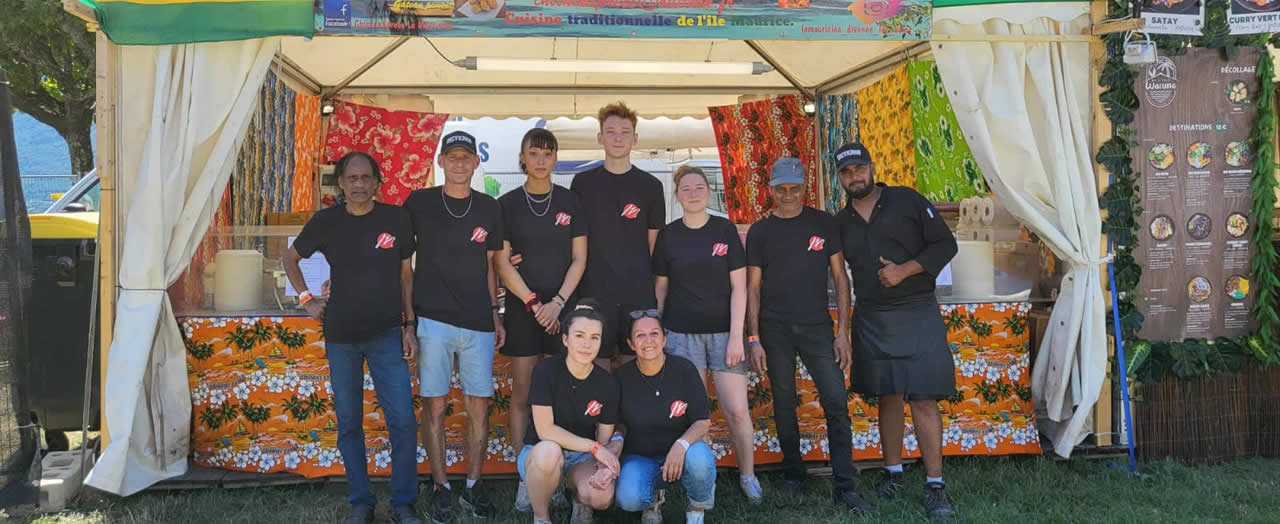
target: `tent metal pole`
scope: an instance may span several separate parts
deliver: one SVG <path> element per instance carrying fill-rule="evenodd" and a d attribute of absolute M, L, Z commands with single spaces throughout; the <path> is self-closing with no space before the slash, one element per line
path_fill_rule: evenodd
<path fill-rule="evenodd" d="M 341 81 L 336 85 L 322 90 L 321 95 L 326 98 L 329 98 L 337 94 L 373 67 L 400 47 L 411 38 L 408 36 L 400 36 L 393 41 Z"/>
<path fill-rule="evenodd" d="M 912 58 L 917 57 L 931 51 L 930 42 L 918 42 L 909 46 L 886 53 L 875 58 L 870 61 L 834 76 L 818 84 L 815 89 L 815 93 L 819 95 L 830 93 L 846 86 L 876 71 L 895 66 Z"/>
<path fill-rule="evenodd" d="M 758 56 L 772 67 L 809 101 L 813 101 L 815 97 L 815 93 L 813 89 L 806 87 L 790 72 L 781 66 L 781 64 L 759 43 L 753 40 L 744 40 L 744 43 L 752 49 Z"/>
<path fill-rule="evenodd" d="M 372 94 L 453 95 L 671 95 L 788 95 L 797 94 L 797 89 L 790 87 L 748 86 L 716 86 L 712 87 L 692 86 L 663 86 L 641 87 L 630 85 L 589 85 L 581 86 L 559 85 L 534 85 L 530 86 L 508 85 L 398 85 L 394 86 L 354 86 L 343 89 L 344 94 Z"/>

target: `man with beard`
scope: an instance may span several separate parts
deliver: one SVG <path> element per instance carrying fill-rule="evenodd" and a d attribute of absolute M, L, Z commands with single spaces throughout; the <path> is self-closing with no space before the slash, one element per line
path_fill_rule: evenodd
<path fill-rule="evenodd" d="M 875 512 L 855 491 L 856 471 L 852 462 L 852 435 L 844 377 L 851 363 L 848 328 L 850 299 L 838 228 L 834 217 L 805 205 L 805 168 L 797 158 L 780 158 L 772 167 L 770 182 L 775 208 L 771 215 L 751 226 L 747 240 L 747 307 L 746 330 L 751 364 L 757 373 L 768 375 L 772 389 L 774 416 L 787 479 L 783 491 L 793 499 L 803 492 L 807 474 L 800 449 L 800 434 L 797 416 L 796 359 L 800 357 L 815 383 L 827 425 L 835 503 L 863 516 Z M 828 308 L 827 274 L 834 280 L 839 314 L 838 335 L 833 338 L 832 323 Z"/>
<path fill-rule="evenodd" d="M 942 424 L 937 402 L 955 393 L 954 363 L 946 340 L 946 328 L 934 293 L 936 277 L 957 253 L 956 239 L 934 207 L 914 189 L 875 184 L 875 166 L 869 150 L 854 142 L 836 150 L 835 159 L 841 183 L 848 195 L 848 205 L 838 214 L 845 257 L 850 265 L 856 302 L 853 317 L 852 342 L 854 363 L 851 374 L 853 390 L 867 397 L 879 397 L 881 440 L 886 468 L 877 486 L 881 497 L 893 497 L 903 486 L 902 454 L 904 430 L 904 401 L 910 404 L 916 434 L 926 470 L 925 508 L 931 520 L 947 520 L 953 512 L 942 479 Z"/>

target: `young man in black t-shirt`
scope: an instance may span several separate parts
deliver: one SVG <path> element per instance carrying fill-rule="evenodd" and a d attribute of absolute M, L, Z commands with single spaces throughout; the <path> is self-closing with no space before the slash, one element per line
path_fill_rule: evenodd
<path fill-rule="evenodd" d="M 656 307 L 650 259 L 658 232 L 665 226 L 665 200 L 661 182 L 652 175 L 632 165 L 630 155 L 637 140 L 636 130 L 637 114 L 621 103 L 603 107 L 598 113 L 601 129 L 598 138 L 606 157 L 602 166 L 576 174 L 570 188 L 579 195 L 591 239 L 582 296 L 588 296 L 600 301 L 609 319 L 601 352 L 602 365 L 608 366 L 615 353 L 629 354 L 624 331 L 631 311 Z"/>
<path fill-rule="evenodd" d="M 771 215 L 750 227 L 747 240 L 748 286 L 747 330 L 751 364 L 757 373 L 767 373 L 772 387 L 774 415 L 787 478 L 786 490 L 794 495 L 802 492 L 807 475 L 800 450 L 795 380 L 797 356 L 803 361 L 817 388 L 827 424 L 829 447 L 834 479 L 834 500 L 853 512 L 865 514 L 875 510 L 855 493 L 856 471 L 852 463 L 852 435 L 844 377 L 852 361 L 848 335 L 850 295 L 837 224 L 831 216 L 804 205 L 805 168 L 797 158 L 781 158 L 772 167 L 770 185 L 776 207 Z M 839 315 L 838 333 L 833 340 L 826 285 L 827 273 L 834 279 Z"/>
<path fill-rule="evenodd" d="M 374 202 L 373 197 L 382 178 L 375 161 L 366 153 L 352 152 L 338 161 L 335 172 L 346 199 L 345 204 L 317 212 L 307 223 L 283 259 L 285 271 L 295 289 L 302 290 L 298 300 L 312 317 L 323 322 L 339 438 L 337 445 L 345 464 L 353 465 L 345 469 L 352 512 L 345 523 L 371 523 L 376 502 L 365 466 L 367 458 L 363 430 L 363 366 L 367 362 L 387 425 L 391 443 L 393 520 L 403 524 L 421 523 L 414 508 L 417 496 L 416 423 L 413 408 L 409 362 L 415 357 L 418 344 L 410 323 L 402 323 L 402 318 L 414 318 L 409 292 L 414 278 L 410 262 L 414 244 L 409 215 L 403 208 Z M 318 252 L 323 253 L 332 271 L 329 299 L 312 295 L 298 262 Z"/>
<path fill-rule="evenodd" d="M 493 514 L 493 506 L 478 483 L 487 449 L 489 399 L 493 393 L 493 358 L 495 349 L 503 344 L 504 336 L 496 299 L 496 280 L 492 256 L 502 250 L 504 240 L 500 207 L 494 198 L 470 189 L 471 177 L 480 162 L 474 137 L 461 131 L 448 134 L 442 140 L 438 163 L 446 180 L 443 186 L 414 191 L 403 204 L 410 214 L 418 245 L 412 303 L 418 319 L 420 396 L 428 398 L 429 409 L 422 433 L 435 482 L 433 519 L 444 522 L 454 519 L 453 501 L 445 470 L 445 438 L 444 417 L 455 355 L 470 422 L 466 445 L 466 458 L 469 468 L 461 504 L 478 517 L 485 518 Z"/>

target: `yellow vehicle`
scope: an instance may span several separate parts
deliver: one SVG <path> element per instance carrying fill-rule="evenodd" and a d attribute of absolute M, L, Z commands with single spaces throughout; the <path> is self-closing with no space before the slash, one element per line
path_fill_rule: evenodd
<path fill-rule="evenodd" d="M 28 328 L 29 356 L 26 385 L 34 418 L 46 431 L 46 440 L 51 450 L 67 449 L 68 443 L 64 432 L 81 428 L 87 346 L 91 339 L 96 344 L 99 336 L 88 329 L 93 289 L 98 225 L 96 177 L 87 177 L 71 189 L 50 208 L 59 211 L 29 215 L 32 236 L 33 274 L 31 301 L 28 311 Z M 91 389 L 90 427 L 97 428 L 99 415 L 96 410 L 100 378 L 95 364 Z"/>

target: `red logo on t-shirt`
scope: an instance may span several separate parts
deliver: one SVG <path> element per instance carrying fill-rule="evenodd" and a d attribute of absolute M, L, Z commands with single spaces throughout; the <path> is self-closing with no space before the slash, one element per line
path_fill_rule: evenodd
<path fill-rule="evenodd" d="M 713 246 L 713 256 L 720 257 L 724 257 L 727 253 L 728 245 L 724 243 L 715 243 Z"/>
<path fill-rule="evenodd" d="M 628 219 L 635 219 L 638 215 L 641 209 L 636 205 L 632 203 L 629 203 L 624 206 L 621 216 L 622 216 Z"/>
<path fill-rule="evenodd" d="M 808 251 L 823 251 L 825 244 L 825 239 L 819 236 L 814 235 L 809 240 L 808 247 Z"/>
<path fill-rule="evenodd" d="M 595 400 L 591 400 L 587 405 L 585 410 L 584 415 L 593 417 L 599 415 L 602 409 L 603 405 L 599 402 Z"/>
<path fill-rule="evenodd" d="M 686 411 L 688 406 L 686 402 L 680 400 L 676 400 L 671 404 L 670 409 L 670 413 L 669 418 L 675 418 L 680 417 L 684 415 Z"/>
<path fill-rule="evenodd" d="M 375 246 L 378 249 L 389 249 L 393 247 L 396 239 L 397 238 L 385 232 L 380 234 L 377 238 Z"/>
<path fill-rule="evenodd" d="M 487 237 L 488 233 L 486 229 L 478 225 L 473 231 L 471 237 L 471 241 L 478 243 L 483 243 Z"/>
<path fill-rule="evenodd" d="M 572 218 L 568 213 L 563 212 L 559 212 L 555 217 L 555 226 L 566 226 L 570 225 Z"/>

